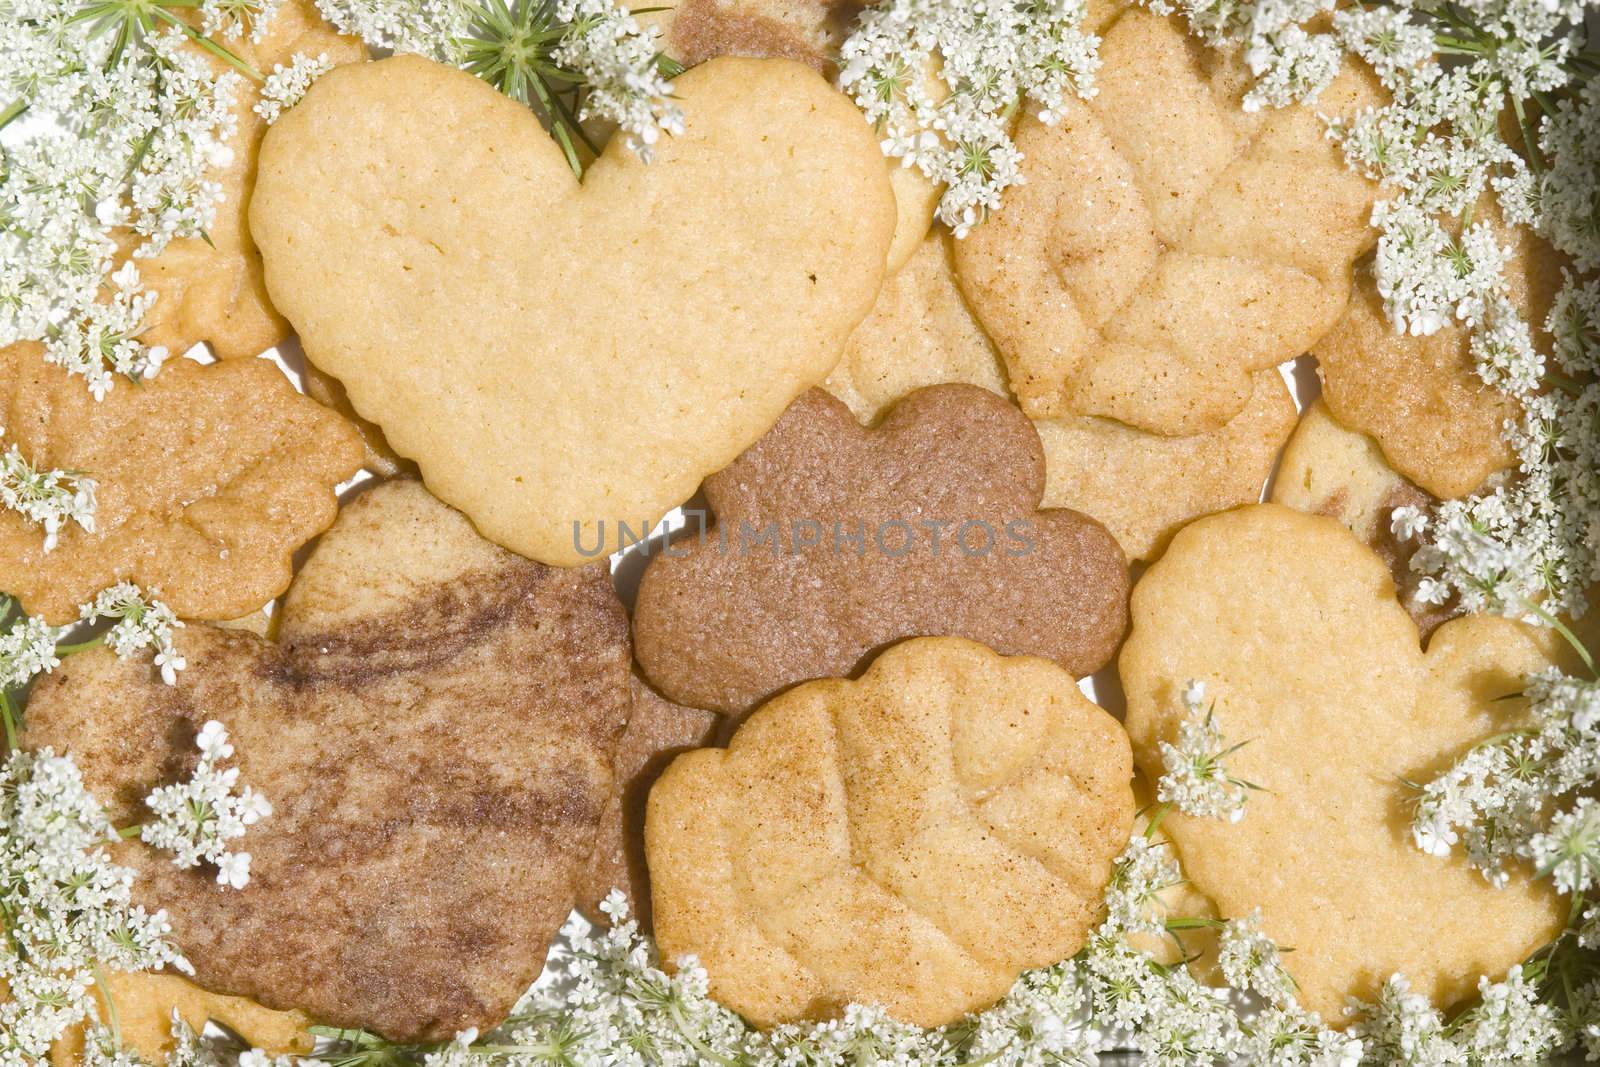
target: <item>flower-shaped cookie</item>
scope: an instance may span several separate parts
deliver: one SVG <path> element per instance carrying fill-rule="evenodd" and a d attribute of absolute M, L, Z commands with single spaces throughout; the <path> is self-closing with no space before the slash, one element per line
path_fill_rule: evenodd
<path fill-rule="evenodd" d="M 323 1024 L 364 1027 L 398 1040 L 447 1039 L 461 1030 L 496 1026 L 539 973 L 547 945 L 569 912 L 611 786 L 613 751 L 628 715 L 630 674 L 626 619 L 603 566 L 559 571 L 522 559 L 479 539 L 465 519 L 434 500 L 416 482 L 398 481 L 371 490 L 349 506 L 315 550 L 284 601 L 277 645 L 243 632 L 191 625 L 177 636 L 188 667 L 171 688 L 142 664 L 120 661 L 104 650 L 73 656 L 37 687 L 28 707 L 24 744 L 73 753 L 87 782 L 119 825 L 137 821 L 150 788 L 184 776 L 198 726 L 212 716 L 224 722 L 237 747 L 241 781 L 266 795 L 274 809 L 242 843 L 252 856 L 250 884 L 241 892 L 219 886 L 213 869 L 182 870 L 137 840 L 119 846 L 118 861 L 136 869 L 139 903 L 171 913 L 175 937 L 206 989 L 251 997 L 271 1008 L 300 1008 Z"/>
<path fill-rule="evenodd" d="M 909 636 L 952 635 L 976 640 L 1004 653 L 1046 656 L 1077 676 L 1093 673 L 1111 658 L 1126 626 L 1127 562 L 1112 536 L 1095 520 L 1065 509 L 1037 510 L 1046 472 L 1038 437 L 1020 411 L 1003 399 L 969 385 L 942 385 L 911 393 L 876 429 L 861 428 L 844 405 L 819 389 L 802 396 L 767 435 L 703 487 L 717 522 L 661 551 L 646 568 L 635 603 L 634 630 L 638 659 L 645 673 L 668 697 L 696 707 L 739 713 L 795 681 L 849 675 L 880 646 Z"/>
<path fill-rule="evenodd" d="M 1248 114 L 1239 105 L 1247 82 L 1241 60 L 1206 51 L 1176 20 L 1133 8 L 1105 30 L 1094 100 L 1069 98 L 1055 127 L 1025 116 L 1014 138 L 1026 158 L 1028 183 L 1008 192 L 1004 208 L 956 246 L 959 283 L 1005 359 L 1013 389 L 1029 415 L 1097 414 L 1161 434 L 1182 435 L 1219 427 L 1246 407 L 1252 394 L 1252 373 L 1301 355 L 1336 322 L 1349 298 L 1353 262 L 1374 240 L 1367 221 L 1378 187 L 1346 166 L 1339 148 L 1326 138 L 1326 119 L 1378 102 L 1378 88 L 1370 74 L 1350 63 L 1312 105 Z"/>
<path fill-rule="evenodd" d="M 124 382 L 97 403 L 78 379 L 43 361 L 38 345 L 22 344 L 0 350 L 0 445 L 17 444 L 22 457 L 38 469 L 74 470 L 97 483 L 93 534 L 73 524 L 62 528 L 57 545 L 47 553 L 40 529 L 12 511 L 0 510 L 0 589 L 17 597 L 27 610 L 57 624 L 77 619 L 78 606 L 121 580 L 134 581 L 165 601 L 181 618 L 230 620 L 259 608 L 289 586 L 293 553 L 332 522 L 338 509 L 334 489 L 362 466 L 361 438 L 343 418 L 297 393 L 275 365 L 262 360 L 235 360 L 207 367 L 183 358 L 169 362 L 155 378 L 138 385 Z"/>
<path fill-rule="evenodd" d="M 1069 675 L 1045 660 L 1004 657 L 959 638 L 908 641 L 885 652 L 858 681 L 824 680 L 799 687 L 768 702 L 739 729 L 726 750 L 704 749 L 678 757 L 650 793 L 646 831 L 658 944 L 668 962 L 693 953 L 708 970 L 711 995 L 759 1025 L 829 1016 L 847 1003 L 877 1003 L 898 1019 L 929 1027 L 948 1023 L 1003 996 L 1022 970 L 1056 963 L 1078 950 L 1098 917 L 1112 861 L 1127 841 L 1134 810 L 1128 742 L 1117 721 L 1084 698 Z"/>
<path fill-rule="evenodd" d="M 1522 691 L 1526 675 L 1547 666 L 1549 643 L 1520 623 L 1474 615 L 1441 625 L 1423 652 L 1413 623 L 1396 600 L 1387 565 L 1338 522 L 1273 505 L 1257 505 L 1200 520 L 1182 531 L 1133 592 L 1134 627 L 1120 661 L 1136 758 L 1147 776 L 1163 773 L 1159 742 L 1174 740 L 1185 713 L 1181 694 L 1192 679 L 1206 681 L 1222 734 L 1242 746 L 1229 760 L 1229 772 L 1260 785 L 1240 823 L 1170 813 L 1165 822 L 1191 883 L 1229 917 L 1260 908 L 1264 933 L 1295 951 L 1284 959 L 1304 1006 L 1339 1026 L 1349 996 L 1372 1002 L 1388 976 L 1403 972 L 1416 991 L 1447 1007 L 1474 993 L 1478 975 L 1502 976 L 1563 928 L 1566 911 L 1548 885 L 1517 875 L 1504 890 L 1493 887 L 1458 854 L 1442 860 L 1417 850 L 1410 833 L 1412 793 L 1402 780 L 1427 781 L 1482 739 L 1524 722 L 1526 704 L 1507 698 Z"/>

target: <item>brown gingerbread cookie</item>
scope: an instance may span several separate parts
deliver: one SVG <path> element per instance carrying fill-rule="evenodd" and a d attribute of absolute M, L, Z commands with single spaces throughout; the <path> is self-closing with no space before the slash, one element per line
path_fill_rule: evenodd
<path fill-rule="evenodd" d="M 954 384 L 919 389 L 898 403 L 877 429 L 862 428 L 844 404 L 818 389 L 802 396 L 761 440 L 704 485 L 716 524 L 675 543 L 646 567 L 635 608 L 634 629 L 638 659 L 648 677 L 672 700 L 737 713 L 798 680 L 851 674 L 869 652 L 911 635 L 954 635 L 976 640 L 1006 654 L 1043 655 L 1079 677 L 1099 669 L 1114 651 L 1126 626 L 1127 561 L 1115 540 L 1097 521 L 1070 510 L 1037 510 L 1044 487 L 1044 456 L 1036 431 L 1014 405 L 981 388 Z"/>
<path fill-rule="evenodd" d="M 623 892 L 642 930 L 651 928 L 649 882 L 644 853 L 645 804 L 651 787 L 676 754 L 711 743 L 721 720 L 716 713 L 675 704 L 663 697 L 636 676 L 632 680 L 632 705 L 630 717 L 613 759 L 613 789 L 601 817 L 593 853 L 579 881 L 578 906 L 593 923 L 606 924 L 610 919 L 599 907 L 614 888 Z"/>
<path fill-rule="evenodd" d="M 495 547 L 413 481 L 376 487 L 349 506 L 315 550 L 283 604 L 278 644 L 247 633 L 190 625 L 176 640 L 189 665 L 173 687 L 162 685 L 147 666 L 99 650 L 72 657 L 36 689 L 28 709 L 25 745 L 72 752 L 88 785 L 118 824 L 137 822 L 150 788 L 185 777 L 197 730 L 208 718 L 223 721 L 236 746 L 241 781 L 264 794 L 275 809 L 241 843 L 253 858 L 250 883 L 242 892 L 217 886 L 214 869 L 181 869 L 137 840 L 117 845 L 117 861 L 136 870 L 139 903 L 169 911 L 180 947 L 209 991 L 250 997 L 273 1009 L 299 1008 L 323 1024 L 368 1028 L 396 1040 L 436 1040 L 498 1024 L 540 972 L 548 945 L 569 913 L 611 787 L 612 759 L 630 707 L 627 620 L 603 566 L 551 569 Z"/>

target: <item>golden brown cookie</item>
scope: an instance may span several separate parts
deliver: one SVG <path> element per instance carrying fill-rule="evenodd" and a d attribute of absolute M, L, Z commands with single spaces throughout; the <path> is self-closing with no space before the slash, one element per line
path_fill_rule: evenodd
<path fill-rule="evenodd" d="M 1047 475 L 1043 505 L 1078 510 L 1104 523 L 1131 558 L 1148 559 L 1159 553 L 1172 533 L 1196 516 L 1257 500 L 1282 446 L 1295 426 L 1295 405 L 1276 370 L 1256 372 L 1248 406 L 1219 429 L 1186 437 L 1169 437 L 1140 431 L 1111 420 L 1084 416 L 1033 420 L 1045 450 Z M 863 422 L 874 423 L 893 402 L 921 385 L 963 381 L 1009 396 L 1004 365 L 958 289 L 951 264 L 953 238 L 938 232 L 928 237 L 908 263 L 886 282 L 875 307 L 848 341 L 843 359 L 823 386 L 847 403 Z"/>
<path fill-rule="evenodd" d="M 173 975 L 147 973 L 127 974 L 113 972 L 106 975 L 107 990 L 96 990 L 102 1018 L 110 1017 L 105 992 L 111 994 L 123 1047 L 141 1055 L 143 1062 L 161 1067 L 174 1049 L 171 1032 L 174 1013 L 197 1033 L 203 1031 L 208 1021 L 215 1021 L 241 1037 L 252 1047 L 273 1054 L 310 1054 L 316 1039 L 306 1030 L 312 1021 L 301 1012 L 275 1012 L 249 1000 L 209 993 L 190 982 Z M 72 1067 L 81 1063 L 84 1035 L 80 1027 L 52 1046 L 51 1061 L 56 1067 Z"/>
<path fill-rule="evenodd" d="M 632 702 L 628 725 L 620 740 L 613 760 L 613 789 L 602 814 L 592 856 L 579 881 L 578 905 L 586 917 L 597 924 L 607 924 L 610 918 L 599 907 L 614 888 L 623 891 L 633 915 L 646 932 L 651 928 L 649 882 L 644 853 L 645 803 L 651 787 L 677 753 L 711 743 L 721 720 L 716 713 L 676 704 L 659 695 L 636 676 L 632 680 Z"/>
<path fill-rule="evenodd" d="M 208 342 L 219 359 L 255 356 L 285 340 L 292 331 L 270 302 L 263 280 L 260 254 L 250 232 L 247 214 L 255 183 L 259 149 L 268 124 L 253 109 L 261 97 L 257 83 L 241 77 L 234 109 L 235 132 L 228 142 L 231 158 L 225 166 L 208 171 L 207 180 L 219 184 L 224 196 L 205 238 L 175 239 L 160 255 L 135 260 L 146 289 L 159 294 L 140 339 L 146 344 L 165 346 L 176 356 L 200 342 Z M 286 0 L 271 18 L 265 36 L 258 42 L 245 38 L 224 42 L 229 50 L 267 75 L 276 64 L 288 65 L 295 55 L 322 56 L 337 64 L 364 60 L 367 51 L 358 39 L 341 35 L 323 20 L 313 0 Z M 218 72 L 231 69 L 220 57 L 206 56 Z"/>
<path fill-rule="evenodd" d="M 636 654 L 646 676 L 674 701 L 724 712 L 741 712 L 795 681 L 852 674 L 877 648 L 909 636 L 952 635 L 979 641 L 1003 653 L 1043 656 L 1078 677 L 1092 673 L 1112 657 L 1126 625 L 1127 562 L 1116 542 L 1097 521 L 1069 510 L 1037 510 L 1046 472 L 1037 436 L 1015 405 L 971 385 L 942 385 L 919 390 L 900 402 L 877 429 L 861 428 L 844 405 L 820 389 L 803 395 L 765 437 L 703 486 L 716 523 L 655 554 L 644 572 L 633 613 Z"/>
<path fill-rule="evenodd" d="M 1476 491 L 1489 476 L 1515 463 L 1504 433 L 1504 423 L 1518 419 L 1520 408 L 1513 398 L 1484 382 L 1477 373 L 1467 330 L 1450 324 L 1429 336 L 1415 337 L 1398 333 L 1387 317 L 1369 265 L 1359 271 L 1355 296 L 1336 327 L 1314 346 L 1328 409 L 1342 424 L 1376 439 L 1390 465 L 1429 493 L 1442 498 L 1462 497 Z M 1490 209 L 1501 243 L 1513 252 L 1505 270 L 1511 300 L 1542 340 L 1542 328 L 1561 283 L 1561 259 L 1548 244 L 1524 228 L 1507 228 Z"/>
<path fill-rule="evenodd" d="M 275 301 L 299 330 L 310 361 L 343 381 L 358 412 L 380 424 L 397 452 L 417 460 L 432 491 L 467 513 L 486 536 L 541 561 L 572 566 L 620 545 L 619 526 L 656 520 L 763 433 L 795 396 L 825 376 L 879 288 L 896 209 L 875 137 L 852 103 L 803 66 L 782 60 L 716 59 L 676 79 L 688 129 L 664 140 L 648 165 L 615 139 L 578 186 L 560 151 L 529 110 L 470 75 L 412 56 L 330 71 L 268 133 L 251 217 Z"/>
<path fill-rule="evenodd" d="M 123 381 L 97 403 L 77 377 L 43 361 L 39 345 L 21 344 L 0 351 L 0 426 L 37 469 L 79 470 L 97 483 L 94 534 L 73 525 L 62 528 L 56 548 L 46 553 L 40 529 L 16 513 L 0 510 L 0 587 L 20 599 L 26 610 L 56 624 L 76 620 L 79 606 L 122 579 L 134 582 L 163 600 L 182 618 L 222 620 L 243 616 L 280 594 L 290 582 L 292 553 L 333 522 L 338 507 L 333 488 L 361 468 L 361 439 L 342 418 L 297 393 L 276 366 L 262 360 L 236 360 L 209 366 L 178 358 L 142 384 Z"/>
<path fill-rule="evenodd" d="M 1047 126 L 1031 115 L 1022 119 L 1014 139 L 1027 160 L 1027 183 L 1008 192 L 1005 208 L 957 245 L 956 265 L 962 289 L 1007 362 L 1012 388 L 1029 416 L 1098 415 L 1171 436 L 1217 429 L 1245 408 L 1252 394 L 1252 374 L 1302 354 L 1336 322 L 1348 300 L 1353 262 L 1374 240 L 1368 221 L 1377 186 L 1347 167 L 1339 148 L 1325 137 L 1327 119 L 1379 101 L 1371 73 L 1350 63 L 1313 104 L 1246 114 L 1239 105 L 1248 82 L 1239 59 L 1208 50 L 1177 21 L 1134 8 L 1116 20 L 1104 34 L 1094 100 L 1067 99 L 1059 125 Z"/>
<path fill-rule="evenodd" d="M 1303 512 L 1331 517 L 1343 524 L 1388 564 L 1401 601 L 1416 623 L 1424 643 L 1439 625 L 1460 613 L 1454 605 L 1421 604 L 1415 598 L 1420 576 L 1409 565 L 1418 545 L 1397 538 L 1391 529 L 1394 509 L 1408 506 L 1426 511 L 1439 502 L 1390 468 L 1373 439 L 1345 428 L 1329 414 L 1322 399 L 1306 410 L 1283 455 L 1271 500 Z"/>
<path fill-rule="evenodd" d="M 658 944 L 666 961 L 693 953 L 708 970 L 711 995 L 759 1026 L 836 1014 L 846 1003 L 878 1003 L 897 1019 L 925 1026 L 943 1025 L 997 1000 L 1024 969 L 1052 964 L 1075 953 L 1097 921 L 1112 861 L 1126 843 L 1134 813 L 1128 742 L 1117 722 L 1082 696 L 1071 677 L 1048 660 L 1003 657 L 963 639 L 934 638 L 909 641 L 886 651 L 858 681 L 825 680 L 798 687 L 767 703 L 738 730 L 727 749 L 704 749 L 678 757 L 650 793 L 646 830 Z"/>
<path fill-rule="evenodd" d="M 1503 698 L 1521 691 L 1526 675 L 1547 665 L 1539 634 L 1505 619 L 1474 616 L 1444 624 L 1423 653 L 1415 626 L 1397 601 L 1387 565 L 1337 521 L 1268 504 L 1207 517 L 1182 530 L 1133 591 L 1134 627 L 1119 664 L 1128 699 L 1127 723 L 1140 769 L 1153 778 L 1163 772 L 1158 742 L 1174 740 L 1183 715 L 1182 689 L 1194 678 L 1207 683 L 1221 731 L 1231 743 L 1246 743 L 1229 759 L 1229 772 L 1261 786 L 1240 823 L 1170 813 L 1165 822 L 1190 881 L 1227 916 L 1241 916 L 1260 906 L 1265 934 L 1296 951 L 1284 958 L 1303 1005 L 1338 1026 L 1349 996 L 1373 1002 L 1388 976 L 1403 972 L 1416 991 L 1447 1007 L 1474 993 L 1478 975 L 1501 976 L 1562 929 L 1566 911 L 1547 884 L 1515 876 L 1507 888 L 1495 889 L 1458 854 L 1443 860 L 1418 851 L 1409 832 L 1412 793 L 1400 780 L 1425 781 L 1444 770 L 1475 742 L 1526 720 L 1526 703 Z"/>
<path fill-rule="evenodd" d="M 236 746 L 241 781 L 264 793 L 275 809 L 242 842 L 253 858 L 250 883 L 242 892 L 217 886 L 214 869 L 184 870 L 136 840 L 120 845 L 115 859 L 135 870 L 138 902 L 170 911 L 177 940 L 204 988 L 306 1013 L 326 1025 L 365 1027 L 397 1040 L 437 1040 L 498 1024 L 539 973 L 547 946 L 570 911 L 611 784 L 613 754 L 630 708 L 626 618 L 603 565 L 562 571 L 524 560 L 481 540 L 464 518 L 435 501 L 414 481 L 377 486 L 350 505 L 314 551 L 284 602 L 278 645 L 245 633 L 191 625 L 176 636 L 188 666 L 172 688 L 151 677 L 149 667 L 98 650 L 74 656 L 37 688 L 28 707 L 25 744 L 72 752 L 88 784 L 119 825 L 138 821 L 140 797 L 186 774 L 198 726 L 214 716 L 225 724 Z"/>

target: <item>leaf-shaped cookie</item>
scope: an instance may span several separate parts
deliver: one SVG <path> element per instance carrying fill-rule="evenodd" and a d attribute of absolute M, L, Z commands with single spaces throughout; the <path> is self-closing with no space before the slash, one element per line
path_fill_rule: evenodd
<path fill-rule="evenodd" d="M 627 620 L 603 565 L 563 570 L 526 561 L 479 538 L 465 519 L 434 500 L 415 482 L 396 480 L 361 495 L 322 539 L 283 602 L 277 645 L 247 633 L 190 625 L 177 638 L 189 666 L 172 688 L 102 649 L 70 658 L 35 690 L 27 710 L 25 745 L 72 752 L 91 788 L 120 826 L 138 820 L 149 789 L 185 776 L 197 728 L 210 717 L 224 722 L 236 746 L 241 780 L 267 796 L 275 809 L 241 844 L 253 856 L 250 885 L 242 892 L 220 887 L 210 869 L 179 870 L 168 855 L 131 840 L 115 856 L 136 871 L 139 903 L 169 910 L 177 941 L 204 987 L 278 1008 L 299 1008 L 328 1025 L 361 1026 L 400 1040 L 437 1039 L 499 1023 L 541 970 L 547 946 L 570 911 L 611 784 L 613 751 L 629 712 Z"/>
<path fill-rule="evenodd" d="M 1376 80 L 1350 62 L 1314 104 L 1248 114 L 1239 106 L 1247 79 L 1241 59 L 1208 51 L 1177 21 L 1134 8 L 1105 30 L 1094 100 L 1068 99 L 1055 127 L 1025 116 L 1014 138 L 1027 160 L 1027 183 L 1008 192 L 1005 208 L 957 245 L 957 274 L 972 306 L 1005 358 L 1014 391 L 1030 416 L 1093 414 L 1172 436 L 1216 428 L 1245 408 L 1252 394 L 1251 374 L 1302 354 L 1336 322 L 1349 298 L 1353 262 L 1374 240 L 1367 220 L 1377 187 L 1346 166 L 1339 148 L 1326 138 L 1326 119 L 1378 102 Z"/>
<path fill-rule="evenodd" d="M 218 620 L 242 617 L 283 592 L 290 582 L 292 553 L 333 522 L 337 507 L 334 488 L 361 467 L 361 439 L 343 418 L 298 394 L 274 364 L 259 360 L 238 360 L 207 366 L 181 359 L 168 363 L 155 378 L 135 387 L 126 382 L 97 403 L 77 378 L 43 361 L 38 345 L 21 344 L 0 351 L 0 424 L 24 457 L 38 469 L 78 470 L 98 484 L 94 534 L 70 524 L 48 553 L 39 528 L 13 512 L 0 510 L 0 588 L 19 598 L 27 610 L 57 624 L 76 619 L 78 606 L 120 580 L 132 581 L 157 595 L 183 618 Z"/>
<path fill-rule="evenodd" d="M 1260 500 L 1260 492 L 1295 421 L 1295 404 L 1275 369 L 1255 373 L 1246 408 L 1217 430 L 1177 437 L 1152 434 L 1107 419 L 1085 416 L 1033 419 L 1046 456 L 1045 508 L 1071 508 L 1098 519 L 1111 531 L 1129 557 L 1148 559 L 1159 553 L 1174 531 L 1197 516 Z M 851 336 L 841 362 L 823 386 L 845 401 L 864 423 L 875 423 L 894 402 L 919 387 L 948 382 L 966 382 L 1009 397 L 1004 364 L 958 290 L 952 264 L 952 238 L 937 232 L 926 239 L 905 266 L 886 282 L 872 311 Z"/>
<path fill-rule="evenodd" d="M 430 489 L 468 514 L 486 536 L 534 558 L 567 566 L 591 558 L 581 546 L 619 542 L 617 523 L 650 522 L 680 503 L 770 426 L 794 397 L 826 376 L 880 284 L 897 214 L 881 151 L 855 106 L 809 69 L 789 61 L 719 58 L 692 69 L 673 83 L 685 109 L 686 132 L 663 140 L 648 165 L 616 138 L 577 184 L 559 149 L 531 112 L 470 75 L 410 55 L 331 71 L 267 134 L 251 216 L 274 300 L 298 329 L 310 360 L 343 381 L 357 410 L 378 423 L 398 452 L 418 461 Z"/>
<path fill-rule="evenodd" d="M 1181 694 L 1192 679 L 1205 680 L 1222 734 L 1243 746 L 1229 759 L 1229 772 L 1260 785 L 1240 823 L 1170 814 L 1165 821 L 1191 883 L 1229 917 L 1260 908 L 1264 933 L 1295 951 L 1284 959 L 1304 1005 L 1335 1025 L 1343 1023 L 1347 996 L 1373 1001 L 1388 976 L 1403 972 L 1415 989 L 1444 1007 L 1474 993 L 1478 975 L 1501 976 L 1562 929 L 1566 911 L 1547 885 L 1518 874 L 1505 889 L 1495 889 L 1458 854 L 1444 860 L 1419 852 L 1409 835 L 1412 793 L 1401 779 L 1427 781 L 1484 738 L 1525 722 L 1526 704 L 1506 698 L 1521 691 L 1527 674 L 1547 666 L 1547 640 L 1509 620 L 1474 615 L 1441 625 L 1423 653 L 1415 626 L 1398 603 L 1386 564 L 1337 522 L 1268 504 L 1208 517 L 1186 527 L 1140 581 L 1133 595 L 1134 629 L 1119 660 L 1136 760 L 1147 776 L 1163 773 L 1159 742 L 1174 740 L 1185 713 Z"/>
<path fill-rule="evenodd" d="M 1519 418 L 1518 402 L 1479 377 L 1467 329 L 1448 324 L 1429 336 L 1399 334 L 1387 317 L 1369 264 L 1358 272 L 1356 292 L 1343 318 L 1315 347 L 1327 408 L 1341 424 L 1375 439 L 1392 467 L 1427 491 L 1441 498 L 1461 497 L 1479 489 L 1488 477 L 1513 465 L 1514 457 L 1504 435 L 1505 422 Z M 1542 328 L 1561 283 L 1562 258 L 1544 241 L 1525 228 L 1505 226 L 1493 205 L 1485 205 L 1478 216 L 1494 226 L 1497 242 L 1512 252 L 1505 271 L 1509 297 L 1531 328 L 1541 351 L 1550 350 Z"/>
<path fill-rule="evenodd" d="M 1079 676 L 1095 672 L 1112 657 L 1126 625 L 1127 561 L 1109 533 L 1093 519 L 1062 509 L 1038 510 L 1045 465 L 1036 434 L 1014 405 L 970 385 L 943 385 L 913 392 L 876 429 L 863 429 L 840 402 L 818 389 L 801 396 L 770 432 L 703 487 L 717 525 L 654 556 L 643 575 L 635 605 L 634 630 L 638 659 L 646 675 L 670 698 L 698 707 L 739 713 L 795 681 L 849 675 L 878 647 L 910 636 L 955 635 L 982 642 L 1004 653 L 1043 655 Z"/>
<path fill-rule="evenodd" d="M 848 1003 L 876 1003 L 901 1020 L 927 1026 L 946 1024 L 1001 997 L 1022 970 L 1059 962 L 1080 948 L 1098 915 L 1112 860 L 1127 842 L 1133 816 L 1130 754 L 1121 726 L 1081 695 L 1070 675 L 1045 660 L 1003 657 L 959 638 L 909 640 L 885 652 L 858 681 L 826 680 L 801 686 L 770 701 L 741 726 L 726 750 L 704 749 L 678 757 L 650 793 L 646 829 L 658 944 L 668 962 L 693 953 L 708 970 L 712 996 L 759 1025 L 829 1016 Z"/>

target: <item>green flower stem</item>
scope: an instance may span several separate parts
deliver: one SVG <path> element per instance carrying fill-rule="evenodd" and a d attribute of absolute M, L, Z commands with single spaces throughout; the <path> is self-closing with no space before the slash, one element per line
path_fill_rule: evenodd
<path fill-rule="evenodd" d="M 17 710 L 9 691 L 0 690 L 0 718 L 3 722 L 6 745 L 6 751 L 10 752 L 19 748 L 19 738 Z"/>
<path fill-rule="evenodd" d="M 29 101 L 19 99 L 0 112 L 0 129 L 4 128 L 26 111 L 30 105 Z"/>

